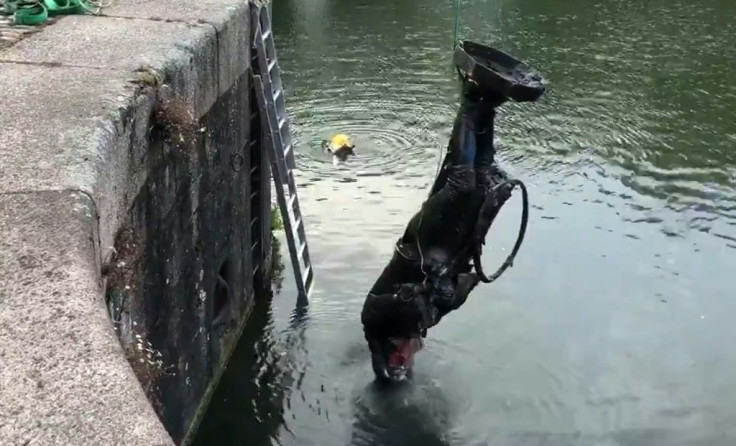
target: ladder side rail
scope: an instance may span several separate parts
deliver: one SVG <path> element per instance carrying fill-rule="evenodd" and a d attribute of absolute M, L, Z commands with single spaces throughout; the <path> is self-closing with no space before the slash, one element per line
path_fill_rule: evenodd
<path fill-rule="evenodd" d="M 267 152 L 270 158 L 271 169 L 276 180 L 277 196 L 289 246 L 290 253 L 300 293 L 309 296 L 314 276 L 303 219 L 298 199 L 296 182 L 292 171 L 295 167 L 293 142 L 291 136 L 285 104 L 283 85 L 280 73 L 268 10 L 260 9 L 253 15 L 254 29 L 254 37 L 257 63 L 260 75 L 254 76 L 257 89 L 259 105 L 263 116 L 268 117 L 264 122 L 264 133 L 270 146 Z M 283 186 L 288 187 L 288 199 L 286 195 Z M 304 273 L 300 270 L 304 262 Z"/>
<path fill-rule="evenodd" d="M 299 293 L 306 294 L 304 287 L 304 279 L 302 275 L 297 243 L 293 235 L 293 230 L 287 204 L 285 193 L 281 184 L 276 185 L 277 198 L 287 238 L 287 243 Z M 272 136 L 274 132 L 268 119 L 263 121 L 264 135 L 267 148 L 266 151 L 271 165 L 272 173 L 277 177 L 281 177 L 281 167 L 277 153 L 278 149 Z M 268 111 L 267 95 L 260 75 L 254 75 L 254 79 L 259 106 L 262 113 L 267 116 L 273 114 Z"/>

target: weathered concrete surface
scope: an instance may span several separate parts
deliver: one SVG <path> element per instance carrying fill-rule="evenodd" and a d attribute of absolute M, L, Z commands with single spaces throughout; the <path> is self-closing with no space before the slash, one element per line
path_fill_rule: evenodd
<path fill-rule="evenodd" d="M 0 445 L 64 444 L 69 445 L 94 444 L 170 444 L 171 440 L 157 419 L 122 352 L 102 303 L 96 240 L 96 214 L 93 202 L 84 193 L 61 191 L 4 194 L 0 196 L 0 345 Z"/>
<path fill-rule="evenodd" d="M 114 444 L 155 445 L 181 441 L 195 422 L 236 340 L 253 302 L 254 267 L 266 244 L 252 249 L 268 231 L 268 217 L 254 221 L 269 205 L 267 168 L 258 144 L 249 144 L 253 131 L 247 120 L 250 113 L 249 3 L 242 0 L 188 2 L 135 0 L 105 9 L 106 17 L 70 16 L 0 52 L 0 91 L 4 91 L 0 117 L 0 332 L 0 444 Z M 148 396 L 166 429 L 158 421 L 144 397 Z M 177 111 L 162 115 L 162 100 Z M 197 132 L 181 131 L 182 116 L 186 127 L 196 126 Z M 163 96 L 162 82 L 172 93 Z M 121 343 L 114 337 L 112 318 Z"/>
<path fill-rule="evenodd" d="M 14 19 L 13 15 L 4 14 L 5 8 L 5 0 L 0 0 L 0 49 L 6 48 L 32 34 L 40 31 L 52 24 L 57 20 L 55 17 L 49 18 L 45 24 L 38 26 L 32 26 L 16 25 Z"/>
<path fill-rule="evenodd" d="M 248 93 L 250 84 L 244 75 L 213 107 L 199 122 L 206 131 L 181 144 L 167 144 L 157 125 L 152 128 L 149 147 L 148 179 L 136 198 L 115 244 L 116 254 L 107 271 L 110 310 L 126 345 L 135 345 L 137 335 L 143 336 L 160 354 L 167 373 L 141 366 L 141 374 L 162 419 L 176 441 L 182 439 L 199 409 L 201 398 L 207 391 L 240 333 L 241 323 L 253 304 L 252 238 L 247 223 L 252 220 L 250 204 L 250 159 L 246 150 L 250 130 L 246 119 L 249 109 Z"/>
<path fill-rule="evenodd" d="M 4 98 L 9 107 L 0 116 L 9 127 L 3 133 L 5 146 L 0 174 L 5 179 L 0 191 L 59 189 L 70 188 L 82 190 L 93 196 L 98 203 L 102 225 L 100 237 L 104 248 L 112 247 L 113 234 L 107 228 L 116 229 L 143 180 L 129 181 L 129 172 L 135 169 L 145 155 L 146 124 L 153 106 L 153 94 L 141 99 L 132 82 L 136 70 L 147 68 L 159 73 L 171 83 L 176 95 L 196 116 L 201 116 L 217 99 L 216 35 L 212 26 L 85 16 L 68 16 L 43 32 L 30 37 L 0 53 L 3 73 L 10 71 L 9 78 L 3 77 L 3 87 L 9 91 Z M 47 68 L 37 82 L 26 81 L 29 63 Z M 143 153 L 129 154 L 130 138 L 137 138 L 133 145 Z M 68 72 L 71 67 L 88 68 L 87 72 Z M 61 66 L 62 70 L 50 74 L 54 65 Z M 37 146 L 39 150 L 17 150 Z M 138 104 L 139 99 L 150 103 Z"/>
<path fill-rule="evenodd" d="M 243 0 L 238 1 L 230 0 L 204 0 L 196 2 L 185 2 L 169 0 L 133 0 L 124 2 L 117 2 L 104 10 L 104 15 L 118 17 L 145 19 L 150 21 L 167 22 L 176 21 L 191 24 L 207 24 L 214 28 L 217 34 L 217 58 L 219 95 L 223 94 L 239 77 L 244 67 L 249 65 L 250 27 L 245 25 L 249 22 L 249 8 L 244 7 L 247 2 Z M 256 7 L 260 2 L 250 2 Z"/>
<path fill-rule="evenodd" d="M 147 121 L 154 102 L 153 94 L 139 96 L 135 85 L 130 83 L 131 73 L 120 70 L 108 70 L 59 66 L 42 66 L 0 62 L 0 85 L 3 92 L 3 106 L 0 110 L 1 134 L 0 193 L 51 190 L 81 190 L 93 196 L 98 204 L 103 223 L 102 246 L 108 250 L 112 245 L 112 234 L 131 199 L 143 180 L 130 181 L 131 161 L 142 158 L 143 154 L 132 157 L 127 148 L 132 132 L 145 135 L 145 129 L 136 128 Z M 138 121 L 125 123 L 126 115 L 137 114 Z M 63 79 L 63 88 L 40 88 L 57 84 Z"/>

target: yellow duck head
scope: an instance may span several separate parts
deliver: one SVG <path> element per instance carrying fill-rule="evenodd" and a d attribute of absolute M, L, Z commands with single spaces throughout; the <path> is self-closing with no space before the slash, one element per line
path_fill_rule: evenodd
<path fill-rule="evenodd" d="M 337 166 L 338 164 L 346 161 L 349 156 L 355 156 L 354 150 L 355 146 L 349 136 L 345 134 L 336 134 L 329 139 L 331 140 L 322 140 L 322 147 L 329 153 L 333 154 L 333 164 Z"/>

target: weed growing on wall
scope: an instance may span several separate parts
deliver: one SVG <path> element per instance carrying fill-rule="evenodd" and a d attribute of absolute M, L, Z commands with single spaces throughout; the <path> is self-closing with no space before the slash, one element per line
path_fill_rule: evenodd
<path fill-rule="evenodd" d="M 276 206 L 272 206 L 270 214 L 270 222 L 272 232 L 278 230 L 284 229 L 283 222 L 279 208 Z"/>

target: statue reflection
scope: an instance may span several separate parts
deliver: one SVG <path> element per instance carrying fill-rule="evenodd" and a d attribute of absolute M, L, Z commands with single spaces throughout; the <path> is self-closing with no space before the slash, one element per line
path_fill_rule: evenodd
<path fill-rule="evenodd" d="M 449 403 L 441 389 L 427 378 L 415 374 L 411 382 L 397 386 L 388 386 L 375 382 L 370 383 L 353 402 L 353 421 L 350 446 L 449 446 L 452 423 Z"/>

